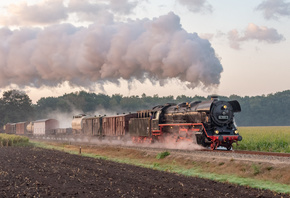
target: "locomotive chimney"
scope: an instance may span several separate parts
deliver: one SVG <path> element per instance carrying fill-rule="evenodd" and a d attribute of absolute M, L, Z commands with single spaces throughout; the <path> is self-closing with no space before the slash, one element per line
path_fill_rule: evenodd
<path fill-rule="evenodd" d="M 219 99 L 218 95 L 212 95 L 211 98 L 212 101 L 218 101 Z"/>

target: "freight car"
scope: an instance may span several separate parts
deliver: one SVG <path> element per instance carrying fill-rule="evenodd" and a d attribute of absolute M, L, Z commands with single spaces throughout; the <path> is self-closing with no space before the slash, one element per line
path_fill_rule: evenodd
<path fill-rule="evenodd" d="M 24 122 L 12 123 L 8 123 L 2 128 L 4 128 L 4 132 L 8 134 L 25 135 L 43 136 L 48 135 L 67 135 L 72 134 L 72 129 L 70 128 L 59 128 L 59 121 L 55 119 L 41 119 L 43 120 L 38 120 L 30 122 L 26 121 Z"/>
<path fill-rule="evenodd" d="M 82 116 L 80 120 L 80 116 L 76 116 L 72 117 L 74 118 L 72 122 L 72 130 L 76 135 L 83 136 L 93 136 L 101 138 L 110 138 L 110 139 L 114 138 L 119 139 L 123 138 L 128 134 L 129 128 L 129 123 L 130 119 L 138 117 L 136 113 L 128 113 L 130 114 L 125 114 L 113 116 L 98 116 L 100 117 L 93 116 L 95 117 L 89 116 Z"/>
<path fill-rule="evenodd" d="M 16 134 L 16 123 L 6 123 L 8 124 L 4 125 L 4 127 L 3 127 L 6 134 Z"/>
<path fill-rule="evenodd" d="M 50 131 L 55 129 L 58 128 L 59 128 L 59 121 L 55 119 L 43 119 L 41 120 L 37 120 L 33 122 L 33 135 L 46 135 L 51 132 Z"/>
<path fill-rule="evenodd" d="M 27 124 L 28 126 L 30 122 L 24 121 L 26 122 L 22 122 L 16 123 L 16 128 L 14 129 L 16 129 L 15 133 L 19 135 L 24 135 L 29 134 L 28 130 L 27 129 Z"/>
<path fill-rule="evenodd" d="M 83 125 L 82 127 L 82 122 L 83 118 L 88 117 L 84 114 L 81 114 L 73 116 L 73 119 L 71 124 L 72 126 L 72 133 L 75 134 L 80 134 L 82 131 Z"/>

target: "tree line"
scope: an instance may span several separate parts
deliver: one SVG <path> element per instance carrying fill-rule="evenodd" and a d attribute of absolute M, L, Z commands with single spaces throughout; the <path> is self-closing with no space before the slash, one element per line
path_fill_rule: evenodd
<path fill-rule="evenodd" d="M 34 120 L 43 119 L 55 112 L 59 112 L 71 114 L 82 113 L 93 115 L 98 115 L 134 112 L 145 109 L 150 109 L 157 105 L 169 103 L 176 103 L 209 100 L 211 96 L 204 97 L 200 96 L 189 97 L 184 95 L 178 96 L 175 98 L 172 96 L 159 97 L 158 95 L 148 96 L 146 94 L 131 96 L 124 96 L 117 94 L 110 96 L 103 94 L 90 93 L 83 91 L 66 94 L 58 97 L 43 97 L 34 104 L 26 93 L 18 90 L 10 90 L 3 93 L 3 96 L 0 100 L 0 127 L 9 122 L 11 123 Z M 290 90 L 289 90 L 273 94 L 258 96 L 247 96 L 243 97 L 236 95 L 232 95 L 228 97 L 223 96 L 219 96 L 220 100 L 236 100 L 240 102 L 242 111 L 235 116 L 237 125 L 240 126 L 286 126 L 290 125 L 290 112 L 288 111 L 290 108 Z"/>

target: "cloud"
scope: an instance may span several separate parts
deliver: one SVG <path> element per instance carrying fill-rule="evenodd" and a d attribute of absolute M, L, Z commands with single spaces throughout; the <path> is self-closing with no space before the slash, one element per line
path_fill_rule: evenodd
<path fill-rule="evenodd" d="M 115 15 L 127 15 L 132 13 L 134 9 L 138 4 L 142 2 L 143 1 L 117 0 L 109 0 L 101 2 L 94 2 L 88 1 L 70 0 L 68 4 L 68 9 L 69 13 L 75 13 L 79 21 L 99 21 L 100 18 L 104 19 L 104 17 L 110 18 L 112 20 L 114 14 Z"/>
<path fill-rule="evenodd" d="M 290 3 L 287 3 L 283 0 L 266 0 L 259 4 L 256 9 L 262 11 L 266 19 L 278 19 L 279 17 L 288 16 L 289 18 L 290 14 Z"/>
<path fill-rule="evenodd" d="M 10 4 L 7 9 L 8 15 L 0 15 L 0 23 L 4 25 L 5 26 L 14 25 L 18 26 L 19 25 L 42 25 L 51 24 L 59 22 L 68 18 L 68 15 L 67 10 L 62 1 L 56 0 L 45 0 L 47 1 L 42 1 L 37 4 L 29 5 L 25 2 L 21 2 L 17 4 Z"/>
<path fill-rule="evenodd" d="M 128 14 L 132 13 L 132 11 L 138 4 L 138 3 L 142 2 L 142 0 L 136 1 L 131 1 L 131 2 L 127 0 L 109 0 L 110 3 L 109 6 L 112 11 L 115 12 L 122 14 Z"/>
<path fill-rule="evenodd" d="M 207 12 L 211 13 L 213 12 L 212 7 L 207 1 L 208 0 L 177 0 L 177 2 L 178 2 L 182 5 L 183 5 L 187 7 L 189 11 L 196 13 L 207 13 Z"/>
<path fill-rule="evenodd" d="M 210 40 L 211 41 L 213 39 L 214 35 L 215 34 L 209 33 L 200 33 L 199 36 L 204 39 Z"/>
<path fill-rule="evenodd" d="M 170 79 L 178 79 L 192 88 L 199 86 L 209 87 L 216 86 L 220 83 L 220 79 L 223 68 L 208 40 L 202 39 L 195 33 L 188 33 L 181 26 L 179 17 L 172 12 L 154 19 L 131 20 L 125 23 L 111 21 L 109 24 L 95 23 L 87 27 L 78 28 L 70 24 L 62 24 L 49 26 L 42 29 L 38 28 L 23 28 L 13 31 L 6 28 L 0 29 L 0 87 L 16 84 L 20 86 L 38 87 L 45 86 L 55 87 L 64 82 L 69 82 L 71 86 L 90 87 L 108 82 L 118 83 L 119 78 L 131 81 L 136 79 L 142 82 L 147 79 L 154 83 L 163 83 Z"/>
<path fill-rule="evenodd" d="M 230 31 L 228 34 L 228 38 L 230 42 L 230 46 L 235 49 L 240 49 L 240 43 L 252 40 L 255 40 L 261 42 L 273 43 L 277 43 L 282 41 L 286 39 L 284 37 L 283 35 L 278 33 L 276 29 L 263 26 L 258 26 L 252 23 L 250 23 L 244 32 L 242 36 L 240 36 L 239 32 L 235 29 Z"/>
<path fill-rule="evenodd" d="M 133 13 L 134 8 L 143 1 L 132 0 L 134 1 L 126 0 L 113 0 L 101 1 L 93 2 L 89 0 L 69 0 L 68 2 L 64 0 L 44 0 L 34 4 L 28 4 L 24 0 L 16 4 L 10 4 L 7 8 L 5 13 L 0 14 L 0 25 L 6 26 L 10 26 L 12 25 L 16 26 L 39 25 L 50 25 L 62 22 L 65 22 L 72 16 L 76 21 L 81 22 L 90 21 L 88 22 L 97 21 L 112 21 L 113 15 L 127 15 Z"/>

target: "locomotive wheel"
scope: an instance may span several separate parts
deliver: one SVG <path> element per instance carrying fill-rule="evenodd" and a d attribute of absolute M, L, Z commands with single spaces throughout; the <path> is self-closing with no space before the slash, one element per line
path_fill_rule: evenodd
<path fill-rule="evenodd" d="M 217 148 L 217 144 L 218 143 L 214 142 L 210 145 L 211 149 L 211 150 L 215 150 Z"/>
<path fill-rule="evenodd" d="M 231 151 L 232 145 L 227 145 L 226 148 L 229 152 L 230 149 Z"/>

